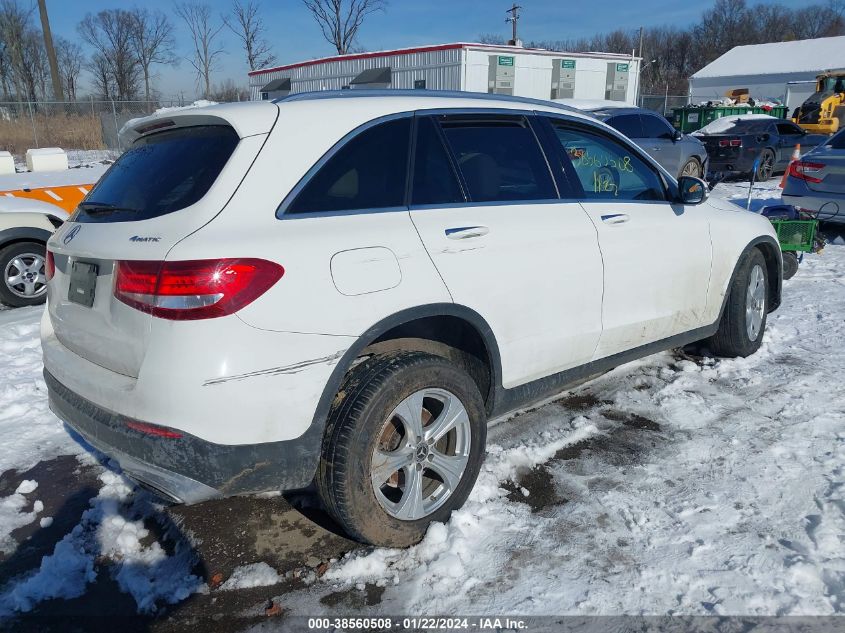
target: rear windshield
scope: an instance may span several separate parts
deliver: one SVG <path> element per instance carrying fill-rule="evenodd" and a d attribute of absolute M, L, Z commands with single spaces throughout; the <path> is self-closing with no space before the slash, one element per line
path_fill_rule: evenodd
<path fill-rule="evenodd" d="M 831 137 L 825 145 L 832 147 L 834 149 L 840 150 L 845 149 L 845 129 Z"/>
<path fill-rule="evenodd" d="M 79 206 L 72 219 L 77 222 L 117 222 L 145 220 L 165 215 L 185 208 L 197 202 L 207 193 L 236 147 L 239 139 L 234 130 L 226 126 L 197 126 L 164 131 L 139 138 L 113 165 Z"/>

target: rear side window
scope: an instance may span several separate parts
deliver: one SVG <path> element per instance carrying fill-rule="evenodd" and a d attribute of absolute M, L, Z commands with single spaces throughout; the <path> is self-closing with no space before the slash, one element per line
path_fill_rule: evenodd
<path fill-rule="evenodd" d="M 405 118 L 384 122 L 363 131 L 344 144 L 311 178 L 284 212 L 293 214 L 390 208 L 404 206 L 411 118 Z"/>
<path fill-rule="evenodd" d="M 845 149 L 845 130 L 842 130 L 830 138 L 826 144 L 834 149 L 840 150 Z"/>
<path fill-rule="evenodd" d="M 624 135 L 630 138 L 643 138 L 643 132 L 640 115 L 632 114 L 630 115 L 621 115 L 608 118 L 605 122 Z"/>
<path fill-rule="evenodd" d="M 565 157 L 572 165 L 572 170 L 567 169 L 567 173 L 575 172 L 582 186 L 585 199 L 590 200 L 594 199 L 660 201 L 666 199 L 664 187 L 658 174 L 631 150 L 612 139 L 579 127 L 571 127 L 553 122 L 555 133 L 563 149 Z"/>
<path fill-rule="evenodd" d="M 464 202 L 464 197 L 447 153 L 433 121 L 427 117 L 418 118 L 416 149 L 413 172 L 412 203 L 417 205 L 457 203 Z"/>
<path fill-rule="evenodd" d="M 146 220 L 179 211 L 199 201 L 209 190 L 233 152 L 239 140 L 234 130 L 227 126 L 198 126 L 181 128 L 160 132 L 139 138 L 114 164 L 92 190 L 74 215 L 74 222 L 116 222 Z"/>
<path fill-rule="evenodd" d="M 548 166 L 532 131 L 524 119 L 511 117 L 504 118 L 470 120 L 461 118 L 441 120 L 441 125 L 453 152 L 467 189 L 467 194 L 472 201 L 514 201 L 556 199 L 557 195 Z"/>
<path fill-rule="evenodd" d="M 674 130 L 666 120 L 654 115 L 644 115 L 641 117 L 643 126 L 644 138 L 672 139 L 674 136 Z"/>

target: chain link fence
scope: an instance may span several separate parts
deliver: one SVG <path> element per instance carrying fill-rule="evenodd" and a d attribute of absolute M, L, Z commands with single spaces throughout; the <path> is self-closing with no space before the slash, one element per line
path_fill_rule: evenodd
<path fill-rule="evenodd" d="M 60 147 L 67 150 L 107 150 L 115 152 L 122 151 L 119 129 L 130 119 L 148 115 L 160 108 L 185 105 L 176 100 L 134 101 L 100 101 L 91 99 L 86 101 L 14 102 L 0 102 L 0 150 L 8 151 L 17 157 L 24 155 L 28 149 L 44 147 Z"/>
<path fill-rule="evenodd" d="M 673 109 L 683 107 L 689 103 L 689 99 L 688 95 L 675 95 L 662 94 L 658 95 L 640 95 L 640 107 L 658 112 L 671 120 Z"/>

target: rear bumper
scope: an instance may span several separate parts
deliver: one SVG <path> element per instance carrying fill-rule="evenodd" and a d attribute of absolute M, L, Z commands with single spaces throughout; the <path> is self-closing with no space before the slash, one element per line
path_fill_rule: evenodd
<path fill-rule="evenodd" d="M 48 388 L 50 408 L 64 422 L 94 447 L 119 463 L 126 474 L 167 499 L 181 503 L 192 504 L 219 497 L 260 492 L 293 490 L 306 487 L 313 480 L 320 452 L 320 430 L 315 426 L 295 440 L 243 445 L 225 445 L 209 442 L 181 431 L 178 438 L 157 437 L 128 428 L 126 417 L 98 406 L 70 390 L 45 369 L 44 376 Z"/>
<path fill-rule="evenodd" d="M 742 174 L 747 174 L 752 172 L 755 158 L 744 154 L 741 154 L 735 157 L 727 158 L 710 159 L 708 169 L 710 174 L 722 172 Z"/>
<path fill-rule="evenodd" d="M 818 219 L 822 221 L 840 223 L 845 223 L 845 196 L 832 197 L 837 194 L 823 194 L 809 190 L 805 185 L 791 182 L 790 178 L 782 195 L 783 202 L 804 209 L 818 213 Z M 802 193 L 797 193 L 796 189 L 804 189 Z"/>

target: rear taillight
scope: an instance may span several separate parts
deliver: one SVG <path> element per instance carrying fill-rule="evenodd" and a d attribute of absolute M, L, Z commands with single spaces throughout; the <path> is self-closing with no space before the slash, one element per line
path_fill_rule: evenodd
<path fill-rule="evenodd" d="M 725 139 L 719 141 L 719 147 L 741 147 L 742 143 L 741 139 Z"/>
<path fill-rule="evenodd" d="M 55 267 L 54 256 L 51 251 L 47 250 L 45 260 L 45 277 L 48 282 L 54 277 L 55 271 Z"/>
<path fill-rule="evenodd" d="M 244 258 L 240 259 L 198 260 L 166 262 L 156 261 L 116 261 L 114 295 L 118 300 L 132 307 L 157 317 L 174 320 L 189 320 L 213 318 L 229 315 L 249 304 L 273 286 L 284 274 L 283 266 L 263 259 Z"/>
<path fill-rule="evenodd" d="M 789 176 L 812 183 L 820 183 L 823 179 L 816 176 L 825 168 L 824 164 L 805 161 L 793 161 L 789 167 Z"/>

